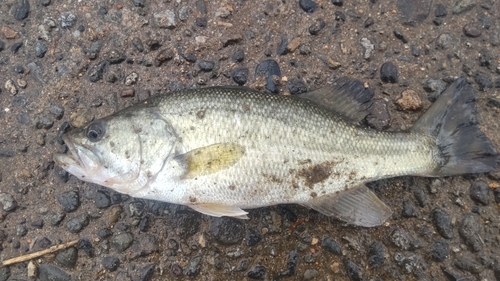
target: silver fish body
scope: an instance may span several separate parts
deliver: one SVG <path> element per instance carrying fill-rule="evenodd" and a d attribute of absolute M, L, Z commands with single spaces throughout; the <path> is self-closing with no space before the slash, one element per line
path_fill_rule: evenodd
<path fill-rule="evenodd" d="M 356 225 L 369 226 L 379 225 L 391 215 L 390 209 L 363 185 L 369 181 L 403 175 L 436 176 L 488 171 L 494 168 L 496 151 L 486 138 L 457 139 L 457 132 L 439 137 L 443 130 L 454 131 L 461 124 L 473 118 L 473 112 L 465 112 L 463 120 L 447 121 L 448 115 L 455 112 L 454 106 L 468 108 L 460 98 L 472 91 L 462 80 L 439 99 L 430 113 L 432 117 L 423 117 L 410 132 L 380 132 L 361 127 L 347 120 L 350 116 L 305 98 L 265 94 L 239 87 L 217 87 L 175 92 L 151 98 L 142 103 L 95 121 L 84 128 L 71 132 L 63 137 L 72 154 L 57 154 L 54 158 L 58 165 L 83 180 L 93 182 L 132 196 L 186 205 L 207 215 L 245 217 L 245 209 L 284 203 L 298 203 Z M 482 150 L 463 154 L 464 144 L 470 142 Z M 472 133 L 480 135 L 476 125 L 471 123 Z M 465 94 L 456 92 L 468 90 Z"/>

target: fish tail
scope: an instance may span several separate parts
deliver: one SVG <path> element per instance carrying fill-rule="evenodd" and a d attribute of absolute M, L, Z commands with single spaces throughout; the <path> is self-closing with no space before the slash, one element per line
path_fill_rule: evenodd
<path fill-rule="evenodd" d="M 437 159 L 438 164 L 436 168 L 426 176 L 446 176 L 473 173 L 484 173 L 492 171 L 496 169 L 498 152 L 489 139 L 479 130 L 476 114 L 476 109 L 475 105 L 476 101 L 474 90 L 463 76 L 455 81 L 440 95 L 438 99 L 431 107 L 417 122 L 412 129 L 412 131 L 422 133 L 429 134 L 435 138 L 438 149 Z"/>

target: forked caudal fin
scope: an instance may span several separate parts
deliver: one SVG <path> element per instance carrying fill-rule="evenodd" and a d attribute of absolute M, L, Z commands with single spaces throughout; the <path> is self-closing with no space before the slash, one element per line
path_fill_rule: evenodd
<path fill-rule="evenodd" d="M 436 138 L 436 143 L 439 149 L 439 166 L 433 173 L 424 176 L 445 176 L 472 173 L 483 173 L 492 171 L 496 168 L 498 152 L 490 141 L 480 130 L 476 119 L 475 94 L 471 86 L 463 76 L 455 81 L 441 94 L 437 100 L 431 107 L 417 122 L 412 129 L 412 131 L 429 134 Z"/>

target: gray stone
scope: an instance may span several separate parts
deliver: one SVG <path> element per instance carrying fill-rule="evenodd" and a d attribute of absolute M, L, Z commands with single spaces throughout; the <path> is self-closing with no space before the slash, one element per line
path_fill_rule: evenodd
<path fill-rule="evenodd" d="M 53 265 L 47 264 L 41 264 L 39 267 L 39 275 L 40 281 L 71 281 L 72 279 L 70 275 L 60 268 Z"/>
<path fill-rule="evenodd" d="M 452 9 L 454 14 L 458 14 L 466 12 L 472 9 L 476 5 L 477 1 L 475 0 L 458 0 L 455 4 Z"/>
<path fill-rule="evenodd" d="M 171 10 L 163 10 L 165 11 L 160 11 L 153 14 L 153 16 L 158 27 L 171 29 L 175 28 L 177 23 L 176 20 L 175 12 Z"/>
<path fill-rule="evenodd" d="M 69 220 L 66 225 L 67 229 L 71 232 L 73 233 L 77 233 L 87 226 L 88 226 L 89 222 L 89 216 L 86 214 L 82 214 L 70 220 Z"/>
<path fill-rule="evenodd" d="M 75 247 L 72 247 L 59 251 L 56 256 L 56 260 L 62 265 L 70 268 L 75 266 L 78 256 L 78 251 Z"/>
<path fill-rule="evenodd" d="M 113 247 L 120 253 L 126 250 L 133 242 L 133 237 L 131 233 L 126 232 L 114 236 L 112 237 L 110 242 Z"/>
<path fill-rule="evenodd" d="M 7 212 L 12 211 L 17 207 L 17 203 L 13 196 L 7 193 L 0 193 L 0 205 L 2 205 L 2 209 Z"/>
<path fill-rule="evenodd" d="M 459 232 L 460 236 L 464 239 L 465 243 L 475 252 L 480 252 L 483 248 L 483 243 L 480 235 L 481 229 L 481 224 L 477 215 L 470 213 L 465 215 L 460 224 L 459 228 Z"/>
<path fill-rule="evenodd" d="M 21 21 L 28 17 L 30 10 L 30 5 L 28 0 L 17 0 L 17 3 L 13 6 L 12 11 L 13 15 L 15 19 Z"/>
<path fill-rule="evenodd" d="M 48 46 L 47 48 L 46 44 L 41 41 L 38 41 L 35 47 L 35 53 L 37 57 L 42 58 L 44 57 L 46 52 L 48 51 Z"/>

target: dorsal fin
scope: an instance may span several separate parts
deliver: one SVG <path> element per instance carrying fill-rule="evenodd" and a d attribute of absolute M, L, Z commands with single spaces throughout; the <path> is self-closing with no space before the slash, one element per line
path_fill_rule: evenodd
<path fill-rule="evenodd" d="M 298 97 L 309 100 L 315 103 L 335 112 L 351 122 L 358 123 L 367 116 L 373 103 L 372 99 L 374 95 L 373 90 L 364 87 L 363 83 L 357 80 L 346 77 L 341 77 L 331 85 L 309 92 L 299 95 Z"/>

